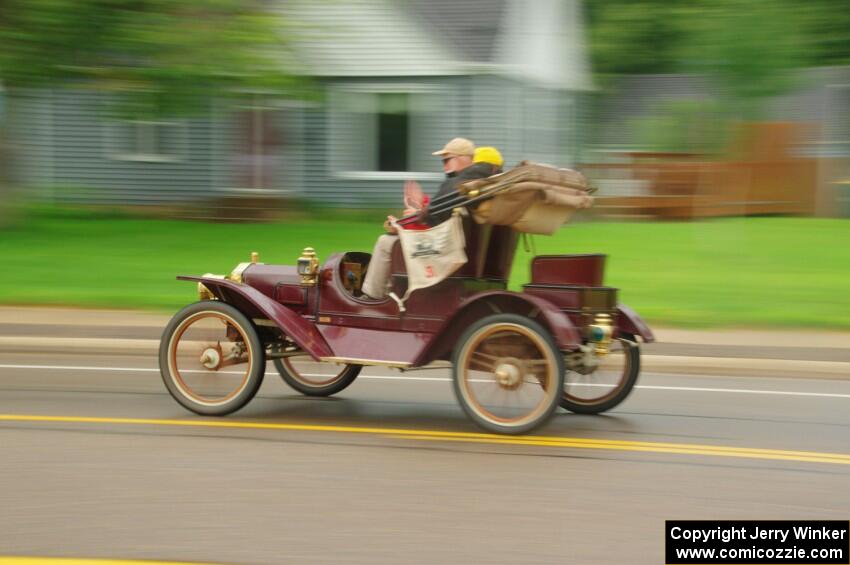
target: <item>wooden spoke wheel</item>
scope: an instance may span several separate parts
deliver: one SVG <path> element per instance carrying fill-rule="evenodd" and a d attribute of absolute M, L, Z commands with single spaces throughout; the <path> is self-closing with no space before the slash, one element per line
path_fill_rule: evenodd
<path fill-rule="evenodd" d="M 453 358 L 453 380 L 455 393 L 463 409 L 478 425 L 491 432 L 510 434 L 526 433 L 546 422 L 556 408 L 563 385 L 564 368 L 562 356 L 549 332 L 533 320 L 514 314 L 498 314 L 484 318 L 470 327 L 460 339 Z"/>
<path fill-rule="evenodd" d="M 255 329 L 247 317 L 230 305 L 216 301 L 204 301 L 186 307 L 176 314 L 165 329 L 160 346 L 159 359 L 161 376 L 169 392 L 181 405 L 194 412 L 205 415 L 225 415 L 240 409 L 253 398 L 262 383 L 265 367 L 265 352 Z"/>
<path fill-rule="evenodd" d="M 329 396 L 337 393 L 348 387 L 356 378 L 361 371 L 362 365 L 339 364 L 317 361 L 307 354 L 272 360 L 274 365 L 285 382 L 295 390 L 309 396 Z"/>
<path fill-rule="evenodd" d="M 560 406 L 575 413 L 594 414 L 609 410 L 620 404 L 631 392 L 636 383 L 640 370 L 640 349 L 633 335 L 623 334 L 611 342 L 609 354 L 598 358 L 599 364 L 590 370 L 576 371 L 567 371 L 564 381 L 563 393 L 560 400 Z"/>

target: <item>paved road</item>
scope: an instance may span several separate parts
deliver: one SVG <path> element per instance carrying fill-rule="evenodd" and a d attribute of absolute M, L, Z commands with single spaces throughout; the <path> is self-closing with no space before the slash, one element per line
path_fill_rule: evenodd
<path fill-rule="evenodd" d="M 850 380 L 792 379 L 645 375 L 630 400 L 606 416 L 588 417 L 561 413 L 533 438 L 495 439 L 479 433 L 456 405 L 445 370 L 400 373 L 371 368 L 336 399 L 308 399 L 294 394 L 270 369 L 259 396 L 242 412 L 213 422 L 187 413 L 164 392 L 153 358 L 2 354 L 0 358 L 0 554 L 162 559 L 232 563 L 438 563 L 663 563 L 664 519 L 848 519 L 850 496 Z"/>

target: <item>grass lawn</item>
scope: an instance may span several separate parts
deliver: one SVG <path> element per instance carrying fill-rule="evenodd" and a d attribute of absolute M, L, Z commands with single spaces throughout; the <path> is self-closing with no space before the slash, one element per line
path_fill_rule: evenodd
<path fill-rule="evenodd" d="M 850 221 L 791 218 L 740 218 L 688 223 L 572 223 L 552 237 L 534 236 L 536 254 L 603 252 L 609 254 L 606 283 L 621 288 L 620 300 L 636 309 L 649 323 L 687 327 L 747 326 L 752 327 L 800 327 L 850 329 Z M 335 212 L 332 219 L 313 220 L 303 219 L 273 224 L 219 224 L 145 219 L 74 210 L 44 210 L 30 213 L 17 227 L 0 231 L 0 263 L 5 267 L 0 282 L 0 304 L 40 304 L 173 310 L 196 299 L 195 285 L 174 280 L 176 274 L 228 273 L 238 262 L 249 260 L 250 251 L 259 251 L 262 262 L 292 264 L 306 245 L 314 246 L 322 259 L 335 250 L 370 250 L 380 230 L 380 217 L 370 220 Z M 519 247 L 510 285 L 514 290 L 527 281 L 530 253 Z"/>

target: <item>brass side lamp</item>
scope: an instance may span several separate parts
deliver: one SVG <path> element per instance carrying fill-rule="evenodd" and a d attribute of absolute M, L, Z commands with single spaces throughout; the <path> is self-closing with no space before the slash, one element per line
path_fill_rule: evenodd
<path fill-rule="evenodd" d="M 315 251 L 312 247 L 305 247 L 301 255 L 297 261 L 297 271 L 301 278 L 301 284 L 304 286 L 315 286 L 318 276 L 319 261 Z"/>

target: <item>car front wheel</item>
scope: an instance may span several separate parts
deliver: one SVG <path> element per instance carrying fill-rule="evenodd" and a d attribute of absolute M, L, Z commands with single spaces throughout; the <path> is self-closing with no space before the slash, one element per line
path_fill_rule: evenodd
<path fill-rule="evenodd" d="M 225 415 L 240 409 L 255 396 L 262 382 L 265 369 L 265 351 L 251 321 L 234 307 L 217 301 L 203 301 L 185 307 L 174 316 L 165 329 L 160 343 L 159 360 L 161 376 L 168 391 L 185 408 L 202 415 Z"/>

